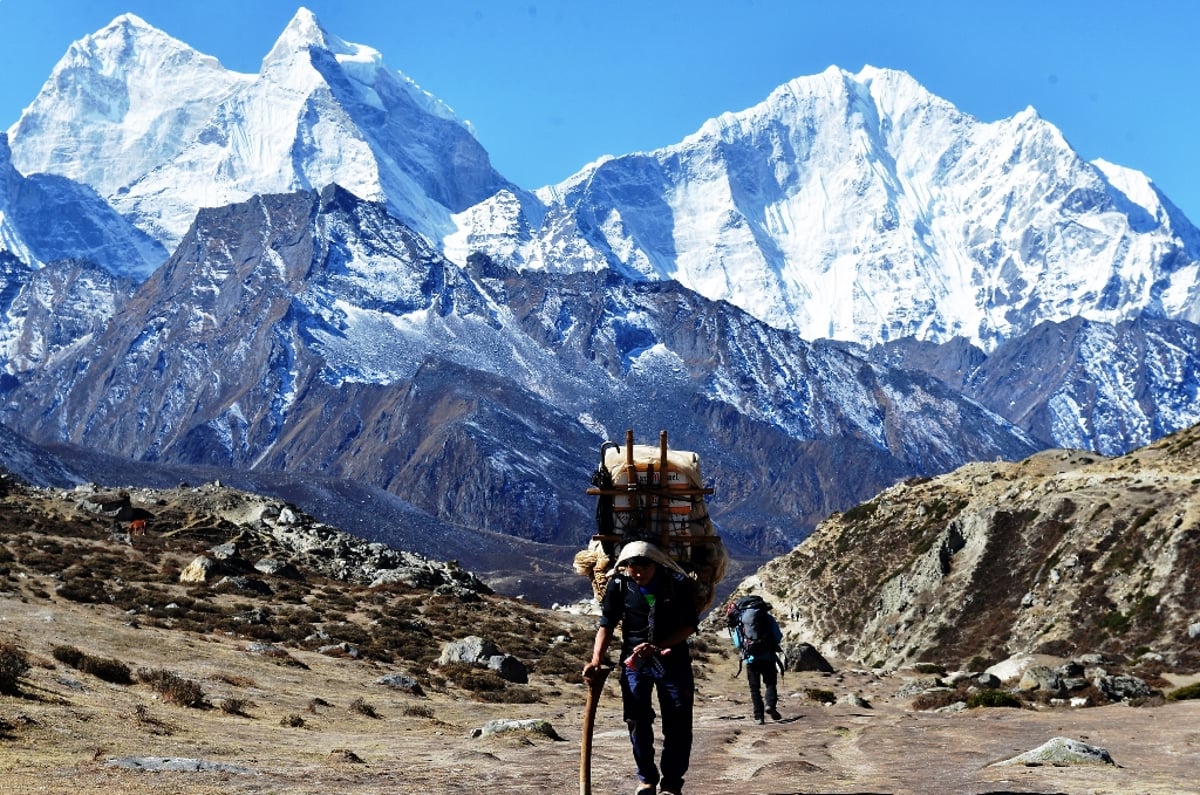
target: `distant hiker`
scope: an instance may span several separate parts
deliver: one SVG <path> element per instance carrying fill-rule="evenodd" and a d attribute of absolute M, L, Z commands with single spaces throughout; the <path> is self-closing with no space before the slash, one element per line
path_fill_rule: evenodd
<path fill-rule="evenodd" d="M 783 669 L 781 650 L 782 633 L 777 622 L 771 613 L 771 605 L 758 595 L 750 595 L 730 604 L 726 612 L 727 623 L 733 643 L 740 655 L 739 673 L 743 662 L 746 668 L 754 719 L 759 724 L 764 723 L 764 714 L 775 720 L 780 720 L 781 716 L 777 709 L 777 687 L 778 675 Z M 765 700 L 760 688 L 760 683 L 765 689 Z"/>
<path fill-rule="evenodd" d="M 625 544 L 601 600 L 601 616 L 590 661 L 582 669 L 586 681 L 602 666 L 615 626 L 622 624 L 620 681 L 624 719 L 628 728 L 639 781 L 639 795 L 675 795 L 682 792 L 684 776 L 689 767 L 693 733 L 694 678 L 687 640 L 696 631 L 700 621 L 694 609 L 693 581 L 660 549 L 648 543 L 637 541 Z M 662 722 L 661 772 L 655 761 L 653 722 L 656 715 L 650 692 L 655 689 Z"/>

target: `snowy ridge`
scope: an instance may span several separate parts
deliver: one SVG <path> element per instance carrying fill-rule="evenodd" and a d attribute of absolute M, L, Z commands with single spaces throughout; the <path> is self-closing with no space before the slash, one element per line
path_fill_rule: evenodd
<path fill-rule="evenodd" d="M 10 139 L 20 143 L 14 147 L 14 164 L 23 174 L 57 173 L 93 187 L 110 200 L 186 147 L 190 139 L 201 130 L 217 104 L 253 78 L 226 70 L 215 58 L 202 54 L 151 26 L 135 15 L 125 13 L 101 30 L 72 44 L 54 69 L 44 88 L 9 131 Z"/>
<path fill-rule="evenodd" d="M 928 92 L 905 73 L 867 67 L 855 75 L 832 67 L 820 75 L 792 80 L 754 108 L 717 117 L 680 143 L 658 151 L 602 160 L 539 195 L 551 205 L 545 221 L 518 253 L 492 251 L 524 267 L 555 271 L 615 268 L 636 278 L 674 279 L 712 299 L 728 300 L 776 327 L 796 330 L 807 339 L 830 338 L 873 344 L 910 336 L 939 342 L 962 335 L 988 350 L 1044 320 L 1060 321 L 1077 315 L 1114 323 L 1144 312 L 1189 320 L 1195 313 L 1200 239 L 1186 218 L 1164 214 L 1156 191 L 1136 172 L 1086 163 L 1032 107 L 1002 122 L 981 123 Z M 476 228 L 456 233 L 486 247 L 489 239 L 519 239 Z M 473 215 L 457 218 L 462 225 L 506 222 L 506 217 Z"/>
<path fill-rule="evenodd" d="M 324 187 L 335 182 L 369 200 L 385 200 L 396 214 L 434 241 L 453 230 L 449 216 L 509 186 L 491 167 L 485 152 L 451 110 L 400 73 L 389 71 L 376 50 L 344 41 L 324 31 L 313 14 L 302 7 L 266 56 L 257 76 L 235 73 L 128 14 L 71 47 L 42 91 L 11 130 L 15 166 L 24 173 L 53 172 L 89 184 L 143 230 L 171 249 L 179 243 L 199 208 L 224 206 L 258 195 Z"/>

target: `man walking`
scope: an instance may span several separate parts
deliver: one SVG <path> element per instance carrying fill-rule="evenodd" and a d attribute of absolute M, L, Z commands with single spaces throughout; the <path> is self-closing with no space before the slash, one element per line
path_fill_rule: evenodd
<path fill-rule="evenodd" d="M 616 569 L 601 600 L 601 616 L 590 661 L 584 666 L 583 675 L 586 681 L 601 667 L 615 627 L 620 623 L 622 631 L 620 682 L 625 723 L 628 728 L 638 779 L 637 795 L 680 795 L 689 765 L 693 734 L 694 677 L 687 640 L 700 624 L 695 609 L 693 581 L 665 553 L 650 543 L 637 541 L 626 544 L 619 555 Z M 663 737 L 661 759 L 655 762 L 652 692 L 656 692 Z"/>
<path fill-rule="evenodd" d="M 782 632 L 771 612 L 771 605 L 757 595 L 749 595 L 730 605 L 726 612 L 727 620 L 734 646 L 738 651 L 747 673 L 754 720 L 762 725 L 766 714 L 774 720 L 780 720 L 782 716 L 777 709 L 777 689 L 778 675 L 783 667 L 780 657 Z"/>

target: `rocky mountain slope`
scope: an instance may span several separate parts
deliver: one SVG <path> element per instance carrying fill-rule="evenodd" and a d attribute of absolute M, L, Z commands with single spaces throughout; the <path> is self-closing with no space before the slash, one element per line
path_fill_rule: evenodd
<path fill-rule="evenodd" d="M 974 459 L 1020 458 L 1038 448 L 1034 441 L 931 376 L 875 366 L 835 345 L 808 342 L 670 283 L 650 284 L 607 274 L 523 274 L 479 256 L 462 267 L 442 257 L 381 207 L 333 186 L 321 192 L 269 196 L 201 213 L 179 249 L 97 333 L 82 336 L 71 353 L 21 373 L 5 395 L 4 420 L 42 444 L 65 441 L 139 461 L 319 475 L 386 490 L 441 521 L 577 549 L 593 531 L 594 503 L 584 495 L 600 444 L 633 427 L 641 437 L 667 428 L 676 447 L 698 451 L 720 489 L 720 523 L 732 543 L 751 555 L 785 551 L 828 511 L 851 504 L 902 477 L 947 469 Z M 841 459 L 857 460 L 857 478 L 839 477 Z"/>
<path fill-rule="evenodd" d="M 71 795 L 319 793 L 487 792 L 576 791 L 583 691 L 578 675 L 594 634 L 594 617 L 491 595 L 460 567 L 405 555 L 347 536 L 280 502 L 210 483 L 114 493 L 85 488 L 32 489 L 0 477 L 0 791 Z M 788 671 L 781 687 L 782 720 L 761 727 L 751 724 L 749 698 L 723 629 L 707 627 L 693 642 L 698 681 L 693 762 L 686 787 L 696 795 L 829 790 L 940 795 L 1101 791 L 1105 789 L 1161 795 L 1186 792 L 1193 778 L 1200 701 L 1152 697 L 1080 710 L 1029 700 L 1025 709 L 968 707 L 932 710 L 923 705 L 944 688 L 920 667 L 863 669 L 834 659 L 835 672 Z M 594 791 L 632 790 L 634 784 L 615 678 L 609 677 L 599 708 L 592 769 Z M 1056 740 L 1093 750 L 1092 756 L 1030 766 L 1020 760 Z M 1153 680 L 1156 694 L 1195 692 L 1194 677 L 1164 673 Z M 144 532 L 131 524 L 150 513 Z"/>
<path fill-rule="evenodd" d="M 1200 667 L 1200 532 L 1200 426 L 1194 426 L 1126 455 L 1109 459 L 1081 451 L 1049 450 L 1017 462 L 975 463 L 934 479 L 912 479 L 885 490 L 870 501 L 826 519 L 803 545 L 765 565 L 743 588 L 762 592 L 787 616 L 787 630 L 841 657 L 887 666 L 924 661 L 978 670 L 1018 653 L 1064 655 L 1098 654 L 1131 659 L 1143 655 L 1170 670 Z"/>
<path fill-rule="evenodd" d="M 71 47 L 41 91 L 0 149 L 0 421 L 42 445 L 77 444 L 133 462 L 225 468 L 226 476 L 319 481 L 322 518 L 341 517 L 374 540 L 398 541 L 415 524 L 477 539 L 517 538 L 550 553 L 532 564 L 510 556 L 509 581 L 578 546 L 591 530 L 592 504 L 582 496 L 598 444 L 633 427 L 641 438 L 667 428 L 676 445 L 698 451 L 716 488 L 713 510 L 733 552 L 755 563 L 790 548 L 821 519 L 903 478 L 938 474 L 972 460 L 1019 459 L 1048 444 L 1119 453 L 1199 420 L 1195 304 L 1197 232 L 1142 175 L 1082 159 L 1033 111 L 989 125 L 967 117 L 899 72 L 834 70 L 789 82 L 753 109 L 720 117 L 675 147 L 600 161 L 535 197 L 497 175 L 467 125 L 368 48 L 336 38 L 303 8 L 270 50 L 258 75 L 240 75 L 128 14 Z M 161 263 L 136 244 L 148 234 L 172 254 Z"/>

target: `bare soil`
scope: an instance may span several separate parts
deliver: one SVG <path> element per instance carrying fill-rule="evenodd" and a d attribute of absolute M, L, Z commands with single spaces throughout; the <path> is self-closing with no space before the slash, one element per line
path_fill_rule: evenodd
<path fill-rule="evenodd" d="M 0 602 L 0 642 L 19 641 L 33 663 L 18 694 L 0 696 L 0 793 L 80 795 L 84 793 L 315 794 L 577 792 L 584 687 L 569 677 L 533 677 L 534 704 L 485 704 L 452 687 L 418 696 L 378 684 L 390 666 L 296 650 L 290 656 L 307 668 L 248 652 L 245 639 L 132 626 L 110 607 L 4 598 Z M 745 679 L 733 679 L 737 662 L 724 652 L 725 638 L 711 633 L 702 639 L 711 650 L 701 663 L 693 763 L 685 791 L 693 795 L 737 793 L 1071 793 L 1195 793 L 1200 760 L 1200 702 L 1189 701 L 1146 707 L 1120 705 L 1083 709 L 977 709 L 955 714 L 916 713 L 897 694 L 906 677 L 845 669 L 836 674 L 788 673 L 782 685 L 781 721 L 760 726 L 751 721 Z M 145 684 L 114 685 L 55 662 L 49 651 L 60 643 L 120 656 L 134 666 L 164 666 L 201 684 L 212 706 L 237 698 L 246 705 L 241 715 L 214 706 L 198 709 L 165 704 Z M 631 793 L 635 785 L 615 680 L 611 677 L 599 709 L 592 771 L 593 793 Z M 1117 766 L 1029 767 L 997 764 L 1059 735 L 1107 748 Z M 547 719 L 562 739 L 522 733 L 472 737 L 473 730 L 498 717 Z M 232 767 L 173 772 L 121 768 L 115 760 L 186 759 Z M 820 704 L 808 695 L 810 689 L 863 697 L 871 707 Z M 586 634 L 592 619 L 568 616 Z"/>
<path fill-rule="evenodd" d="M 411 589 L 384 591 L 342 584 L 310 573 L 267 596 L 179 585 L 178 573 L 198 552 L 241 532 L 184 490 L 156 509 L 157 527 L 126 543 L 111 538 L 109 522 L 89 519 L 60 498 L 13 493 L 0 503 L 0 649 L 19 649 L 29 666 L 10 693 L 0 692 L 0 795 L 146 794 L 155 795 L 372 795 L 387 793 L 578 793 L 580 734 L 585 693 L 579 674 L 594 631 L 594 618 L 493 596 L 473 601 Z M 1086 708 L 978 709 L 949 714 L 914 711 L 911 700 L 897 695 L 917 673 L 861 671 L 832 659 L 838 674 L 788 673 L 781 686 L 783 720 L 757 726 L 750 718 L 748 691 L 723 631 L 707 629 L 695 640 L 698 693 L 689 795 L 904 793 L 923 795 L 1033 793 L 1178 795 L 1200 791 L 1200 701 Z M 442 641 L 471 634 L 495 638 L 532 667 L 530 682 L 497 695 L 434 664 Z M 597 715 L 592 770 L 593 794 L 632 793 L 636 785 L 615 677 L 610 677 Z M 205 696 L 200 706 L 178 706 L 140 677 L 116 684 L 61 661 L 63 647 L 127 665 L 130 671 L 164 670 L 198 686 Z M 1116 766 L 1028 767 L 996 764 L 1062 735 L 1107 749 Z M 548 720 L 559 739 L 529 732 L 475 736 L 488 721 L 503 718 Z M 334 656 L 301 639 L 319 626 L 353 639 L 368 654 Z M 418 680 L 420 694 L 380 683 L 394 673 Z M 255 640 L 269 639 L 282 653 L 263 653 Z M 242 625 L 240 616 L 270 615 L 268 622 Z"/>

